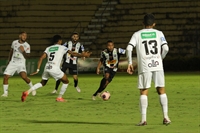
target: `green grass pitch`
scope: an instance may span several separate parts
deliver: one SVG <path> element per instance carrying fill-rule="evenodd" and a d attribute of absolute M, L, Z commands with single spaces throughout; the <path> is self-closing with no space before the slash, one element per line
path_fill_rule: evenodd
<path fill-rule="evenodd" d="M 96 101 L 92 101 L 92 95 L 96 90 L 103 75 L 87 74 L 79 74 L 79 85 L 82 91 L 80 94 L 74 89 L 72 76 L 68 75 L 70 83 L 64 96 L 64 98 L 69 101 L 63 103 L 59 103 L 55 101 L 57 94 L 55 96 L 49 93 L 54 89 L 55 81 L 52 77 L 46 86 L 37 90 L 37 95 L 34 97 L 29 95 L 24 103 L 20 101 L 22 91 L 29 89 L 23 80 L 17 76 L 10 78 L 9 83 L 9 96 L 6 98 L 0 97 L 0 133 L 200 133 L 200 72 L 183 72 L 181 73 L 166 73 L 166 90 L 169 101 L 169 115 L 172 122 L 169 126 L 162 125 L 163 118 L 158 96 L 153 83 L 149 93 L 148 100 L 149 104 L 147 114 L 147 126 L 142 127 L 134 126 L 140 121 L 139 104 L 139 92 L 137 88 L 137 74 L 132 75 L 117 73 L 113 80 L 106 89 L 111 93 L 111 99 L 108 101 L 104 101 L 98 98 Z M 40 76 L 29 76 L 34 84 L 41 81 L 41 77 Z M 3 91 L 1 86 L 0 92 L 2 95 Z M 1 78 L 3 80 L 2 75 Z"/>

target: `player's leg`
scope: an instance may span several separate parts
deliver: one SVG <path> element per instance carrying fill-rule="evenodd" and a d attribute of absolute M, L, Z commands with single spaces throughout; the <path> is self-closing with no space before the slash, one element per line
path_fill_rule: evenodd
<path fill-rule="evenodd" d="M 21 97 L 21 101 L 24 102 L 26 98 L 31 92 L 36 90 L 37 89 L 42 87 L 45 86 L 48 81 L 49 77 L 50 77 L 49 72 L 45 69 L 42 75 L 42 79 L 40 83 L 37 83 L 34 85 L 28 90 L 23 92 Z"/>
<path fill-rule="evenodd" d="M 9 86 L 8 81 L 11 76 L 13 76 L 17 69 L 17 67 L 14 63 L 10 62 L 6 68 L 4 72 L 3 83 L 3 88 L 4 94 L 3 92 L 2 97 L 7 97 L 8 95 L 8 90 Z"/>
<path fill-rule="evenodd" d="M 20 73 L 19 71 L 19 74 L 23 80 L 27 83 L 30 88 L 33 86 L 32 81 L 27 77 L 27 73 L 25 71 L 21 71 Z M 35 96 L 36 95 L 36 91 L 32 91 L 32 95 Z"/>
<path fill-rule="evenodd" d="M 168 100 L 167 95 L 165 91 L 165 83 L 164 72 L 162 71 L 158 71 L 154 72 L 153 76 L 153 80 L 155 84 L 156 89 L 159 96 L 160 103 L 162 107 L 163 115 L 164 119 L 163 120 L 163 124 L 170 124 L 171 122 L 168 115 Z"/>
<path fill-rule="evenodd" d="M 60 102 L 64 102 L 65 101 L 62 97 L 64 94 L 68 86 L 69 82 L 68 78 L 67 78 L 66 74 L 63 73 L 63 75 L 61 79 L 59 80 L 61 80 L 63 84 L 62 85 L 58 96 L 56 100 L 56 101 Z"/>
<path fill-rule="evenodd" d="M 69 81 L 65 73 L 63 71 L 62 72 L 60 68 L 54 68 L 50 73 L 50 74 L 56 81 L 59 80 L 63 83 L 60 90 L 58 97 L 57 96 L 56 101 L 60 102 L 64 102 L 65 101 L 62 97 L 64 94 L 68 86 Z"/>
<path fill-rule="evenodd" d="M 29 90 L 23 92 L 21 97 L 21 101 L 24 102 L 27 97 L 31 92 L 36 91 L 36 89 L 38 89 L 44 86 L 45 86 L 48 81 L 48 79 L 42 79 L 40 83 L 37 83 L 32 86 Z"/>
<path fill-rule="evenodd" d="M 105 69 L 104 74 L 104 76 L 100 83 L 100 85 L 96 92 L 93 94 L 92 99 L 95 100 L 96 100 L 96 96 L 99 95 L 100 97 L 100 93 L 104 90 L 105 90 L 105 89 L 107 86 L 112 80 L 116 72 L 115 72 L 111 69 Z"/>
<path fill-rule="evenodd" d="M 138 77 L 138 87 L 140 91 L 140 96 L 139 101 L 140 105 L 139 103 L 140 106 L 141 120 L 139 124 L 136 125 L 141 126 L 147 125 L 147 115 L 148 99 L 148 88 L 150 88 L 151 84 L 152 73 L 151 72 L 147 72 L 145 73 L 139 74 Z"/>
<path fill-rule="evenodd" d="M 55 89 L 50 93 L 54 94 L 57 93 L 58 89 L 59 86 L 61 81 L 59 80 L 57 80 L 56 82 Z M 65 63 L 63 63 L 61 70 L 62 71 L 65 73 L 67 69 L 67 66 L 66 68 Z"/>

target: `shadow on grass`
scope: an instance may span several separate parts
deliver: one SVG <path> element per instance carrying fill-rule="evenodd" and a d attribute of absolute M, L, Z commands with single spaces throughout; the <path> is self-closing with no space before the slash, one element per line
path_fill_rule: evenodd
<path fill-rule="evenodd" d="M 30 123 L 46 124 L 88 124 L 103 125 L 132 125 L 132 123 L 118 123 L 104 122 L 88 122 L 84 121 L 86 122 L 82 121 L 60 121 L 54 120 L 56 121 L 41 120 L 22 120 Z"/>

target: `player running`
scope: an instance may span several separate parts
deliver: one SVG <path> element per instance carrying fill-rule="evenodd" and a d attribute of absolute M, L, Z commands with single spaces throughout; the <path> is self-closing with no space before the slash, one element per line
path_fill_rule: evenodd
<path fill-rule="evenodd" d="M 95 100 L 97 95 L 100 96 L 101 93 L 107 86 L 112 80 L 114 77 L 117 71 L 120 57 L 121 55 L 125 54 L 126 51 L 124 49 L 118 48 L 114 48 L 114 42 L 110 40 L 108 40 L 107 43 L 107 48 L 101 52 L 101 56 L 97 67 L 96 72 L 98 75 L 100 72 L 100 68 L 103 64 L 103 69 L 104 73 L 103 78 L 101 81 L 100 85 L 96 92 L 93 94 L 92 99 Z"/>
<path fill-rule="evenodd" d="M 164 120 L 163 118 L 163 124 L 170 124 L 171 122 L 168 116 L 168 101 L 167 96 L 165 92 L 165 83 L 163 67 L 163 63 L 162 61 L 165 57 L 168 52 L 169 49 L 164 34 L 160 31 L 152 28 L 155 26 L 155 20 L 153 15 L 151 14 L 147 14 L 144 16 L 143 23 L 145 27 L 145 28 L 136 32 L 133 34 L 127 47 L 128 61 L 129 63 L 127 71 L 130 75 L 133 73 L 134 69 L 132 65 L 132 53 L 133 47 L 136 47 L 138 67 L 138 87 L 140 91 L 140 104 L 141 116 L 141 120 L 138 126 L 142 126 L 147 125 L 146 116 L 147 112 L 148 100 L 147 96 L 148 94 L 148 90 L 151 86 L 151 81 L 153 80 L 155 84 L 155 86 L 159 95 L 160 101 L 162 108 Z"/>
<path fill-rule="evenodd" d="M 46 58 L 47 58 L 47 62 L 45 66 L 44 71 L 42 75 L 42 79 L 41 82 L 36 84 L 28 90 L 22 93 L 21 100 L 23 103 L 30 92 L 31 92 L 46 85 L 50 76 L 54 78 L 56 80 L 61 80 L 63 83 L 59 94 L 56 100 L 56 101 L 60 102 L 64 102 L 65 100 L 61 97 L 63 96 L 65 92 L 69 82 L 67 77 L 65 73 L 61 71 L 60 66 L 61 61 L 64 54 L 68 53 L 78 57 L 89 57 L 91 53 L 87 52 L 85 52 L 81 54 L 73 52 L 69 50 L 64 46 L 60 45 L 62 44 L 62 39 L 60 35 L 55 35 L 53 38 L 54 45 L 47 47 L 46 49 L 40 58 L 38 62 L 38 64 L 37 71 L 31 74 L 32 75 L 34 75 L 38 73 L 43 60 Z"/>
<path fill-rule="evenodd" d="M 27 37 L 27 33 L 24 31 L 19 34 L 19 39 L 12 42 L 11 49 L 9 55 L 8 65 L 7 66 L 4 72 L 3 84 L 3 88 L 4 92 L 2 95 L 2 97 L 7 97 L 8 95 L 8 86 L 9 88 L 8 82 L 9 78 L 14 75 L 15 72 L 17 71 L 17 72 L 24 81 L 31 87 L 33 86 L 31 80 L 27 77 L 26 64 L 26 58 L 29 57 L 30 53 L 30 46 L 26 41 Z M 34 91 L 32 93 L 34 96 L 36 92 Z"/>
<path fill-rule="evenodd" d="M 73 75 L 74 82 L 74 86 L 77 91 L 77 92 L 81 92 L 81 90 L 78 85 L 78 70 L 77 68 L 78 58 L 68 53 L 67 53 L 64 58 L 64 59 L 61 70 L 65 73 L 68 68 L 69 70 L 69 74 L 72 75 Z M 77 53 L 81 53 L 85 51 L 84 50 L 83 44 L 82 46 L 80 42 L 78 42 L 79 38 L 79 34 L 76 32 L 74 32 L 71 37 L 72 40 L 64 43 L 63 45 L 69 49 L 71 51 L 73 51 Z M 52 91 L 53 95 L 55 93 L 57 93 L 58 88 L 60 84 L 60 80 L 58 80 L 56 81 L 55 90 Z"/>

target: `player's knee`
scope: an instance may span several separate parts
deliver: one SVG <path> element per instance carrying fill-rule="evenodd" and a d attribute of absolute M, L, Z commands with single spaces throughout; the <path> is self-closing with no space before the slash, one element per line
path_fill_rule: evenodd
<path fill-rule="evenodd" d="M 9 75 L 4 75 L 4 80 L 8 81 L 7 80 L 9 79 Z"/>

